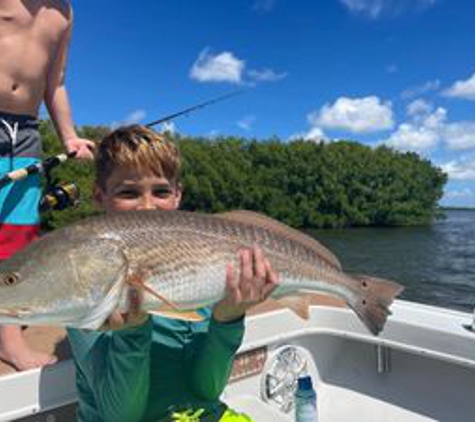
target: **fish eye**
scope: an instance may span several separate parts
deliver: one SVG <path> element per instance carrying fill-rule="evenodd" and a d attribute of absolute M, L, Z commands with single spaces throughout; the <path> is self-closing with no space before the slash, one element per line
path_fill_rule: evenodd
<path fill-rule="evenodd" d="M 5 273 L 0 276 L 0 285 L 10 286 L 14 285 L 19 282 L 19 278 L 18 274 L 14 273 Z"/>

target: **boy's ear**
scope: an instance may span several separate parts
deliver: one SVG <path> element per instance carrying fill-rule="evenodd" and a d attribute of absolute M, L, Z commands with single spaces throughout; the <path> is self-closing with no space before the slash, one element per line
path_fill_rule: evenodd
<path fill-rule="evenodd" d="M 179 208 L 181 204 L 182 194 L 182 188 L 180 184 L 176 189 L 175 196 L 175 208 Z"/>
<path fill-rule="evenodd" d="M 93 193 L 92 197 L 94 202 L 96 206 L 100 208 L 104 208 L 104 200 L 105 194 L 101 188 L 96 182 L 93 187 Z"/>

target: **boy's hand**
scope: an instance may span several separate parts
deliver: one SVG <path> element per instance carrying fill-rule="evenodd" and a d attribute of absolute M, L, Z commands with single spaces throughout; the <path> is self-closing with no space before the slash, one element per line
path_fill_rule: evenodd
<path fill-rule="evenodd" d="M 94 157 L 93 152 L 94 154 L 95 144 L 93 141 L 87 139 L 76 137 L 72 137 L 74 138 L 69 138 L 64 141 L 65 148 L 68 153 L 72 152 L 76 152 L 75 158 L 80 159 L 88 160 L 92 160 Z"/>
<path fill-rule="evenodd" d="M 115 310 L 109 317 L 101 328 L 105 330 L 118 330 L 137 326 L 143 324 L 148 319 L 149 315 L 141 310 L 142 297 L 142 293 L 133 287 L 129 287 L 128 295 L 129 303 L 129 309 L 127 313 L 121 313 Z"/>
<path fill-rule="evenodd" d="M 227 292 L 226 297 L 215 305 L 213 309 L 213 315 L 214 319 L 220 322 L 228 322 L 240 318 L 245 315 L 246 311 L 253 306 L 267 299 L 275 288 L 278 286 L 278 276 L 273 270 L 268 259 L 264 257 L 260 248 L 256 246 L 252 248 L 239 251 L 240 261 L 240 271 L 237 277 L 235 271 L 232 265 L 228 264 L 226 270 L 226 288 Z"/>

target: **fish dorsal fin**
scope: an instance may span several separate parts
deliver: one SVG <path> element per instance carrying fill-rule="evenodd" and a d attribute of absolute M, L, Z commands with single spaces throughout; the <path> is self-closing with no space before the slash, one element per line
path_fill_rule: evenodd
<path fill-rule="evenodd" d="M 329 250 L 315 239 L 278 221 L 259 213 L 245 210 L 237 210 L 218 214 L 216 215 L 221 218 L 246 224 L 272 231 L 286 238 L 314 251 L 326 262 L 331 266 L 341 270 L 341 265 L 337 257 Z"/>

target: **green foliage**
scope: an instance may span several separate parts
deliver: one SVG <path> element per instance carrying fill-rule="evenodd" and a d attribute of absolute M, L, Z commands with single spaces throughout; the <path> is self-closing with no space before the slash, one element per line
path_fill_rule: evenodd
<path fill-rule="evenodd" d="M 284 143 L 276 139 L 259 141 L 227 137 L 214 139 L 181 137 L 177 136 L 176 140 L 183 157 L 183 184 L 184 190 L 183 209 L 210 212 L 220 212 L 232 209 L 247 209 L 259 211 L 295 227 L 316 228 L 322 227 L 410 225 L 428 224 L 441 213 L 437 204 L 442 196 L 447 177 L 441 170 L 414 153 L 402 153 L 384 146 L 373 148 L 351 141 L 342 141 L 325 144 L 300 140 Z M 46 213 L 43 226 L 49 230 L 96 212 L 91 200 L 91 188 L 94 175 L 91 164 L 71 160 L 57 168 L 54 174 L 62 181 L 76 181 L 81 191 L 81 204 L 75 209 Z M 61 149 L 50 122 L 43 122 L 41 128 L 46 156 L 59 153 Z M 80 134 L 91 139 L 100 139 L 108 130 L 103 127 L 82 127 Z"/>

